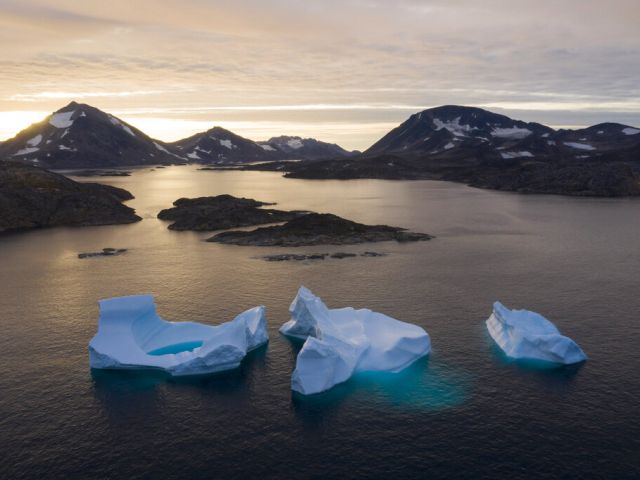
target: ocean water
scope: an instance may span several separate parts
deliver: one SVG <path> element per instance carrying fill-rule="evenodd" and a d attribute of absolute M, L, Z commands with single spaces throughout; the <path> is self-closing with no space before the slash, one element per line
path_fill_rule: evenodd
<path fill-rule="evenodd" d="M 278 173 L 201 171 L 188 166 L 136 171 L 131 177 L 94 179 L 130 190 L 137 198 L 129 202 L 145 220 L 132 225 L 44 230 L 0 236 L 0 479 L 79 478 L 155 479 L 272 478 L 471 478 L 475 479 L 640 478 L 640 201 L 636 199 L 597 199 L 521 195 L 473 189 L 459 184 L 425 181 L 306 181 L 281 178 Z M 86 345 L 96 330 L 99 298 L 153 292 L 161 315 L 171 321 L 187 320 L 218 324 L 257 304 L 266 305 L 270 344 L 250 354 L 239 370 L 219 375 L 176 380 L 159 373 L 90 371 Z M 290 377 L 300 345 L 277 334 L 279 326 L 288 320 L 287 308 L 300 284 L 309 287 L 331 307 L 367 307 L 424 327 L 432 335 L 433 353 L 398 374 L 364 373 L 324 394 L 308 397 L 291 394 Z M 430 242 L 288 249 L 227 246 L 204 242 L 210 233 L 172 232 L 155 215 L 178 198 L 226 193 L 279 203 L 280 208 L 331 212 L 356 221 L 402 226 L 437 236 Z M 506 360 L 491 341 L 483 325 L 496 299 L 513 308 L 528 308 L 542 313 L 582 346 L 590 359 L 581 366 L 547 370 Z M 332 259 L 313 262 L 267 262 L 254 257 L 275 253 L 360 252 L 367 250 L 389 253 L 385 257 Z M 76 254 L 105 247 L 128 248 L 122 256 L 78 259 Z"/>

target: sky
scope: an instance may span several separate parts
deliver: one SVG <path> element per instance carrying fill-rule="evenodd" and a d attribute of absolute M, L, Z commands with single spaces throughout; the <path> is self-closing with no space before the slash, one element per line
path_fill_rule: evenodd
<path fill-rule="evenodd" d="M 108 111 L 160 140 L 171 141 L 220 125 L 255 141 L 278 135 L 297 135 L 335 142 L 348 149 L 364 149 L 416 111 L 444 104 L 476 105 L 523 120 L 540 122 L 557 127 L 575 127 L 610 121 L 640 126 L 640 0 L 237 0 L 0 0 L 0 141 L 74 100 Z"/>

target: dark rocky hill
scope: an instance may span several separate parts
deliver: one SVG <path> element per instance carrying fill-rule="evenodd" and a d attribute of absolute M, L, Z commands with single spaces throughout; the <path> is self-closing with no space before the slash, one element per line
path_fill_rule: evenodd
<path fill-rule="evenodd" d="M 142 219 L 132 209 L 121 202 L 134 198 L 127 190 L 100 184 L 76 182 L 64 176 L 35 167 L 15 162 L 1 161 L 0 166 L 0 232 L 36 228 L 60 226 L 88 226 L 133 223 Z"/>
<path fill-rule="evenodd" d="M 139 130 L 114 116 L 88 105 L 72 102 L 41 121 L 21 131 L 14 137 L 0 144 L 0 159 L 12 160 L 51 169 L 110 167 L 181 162 L 185 161 L 166 144 L 151 138 Z"/>
<path fill-rule="evenodd" d="M 304 138 L 297 136 L 280 136 L 274 137 L 264 142 L 258 142 L 262 147 L 271 152 L 281 152 L 282 154 L 278 159 L 287 159 L 310 160 L 349 157 L 358 152 L 351 152 L 344 149 L 338 145 L 320 141 L 312 138 Z"/>

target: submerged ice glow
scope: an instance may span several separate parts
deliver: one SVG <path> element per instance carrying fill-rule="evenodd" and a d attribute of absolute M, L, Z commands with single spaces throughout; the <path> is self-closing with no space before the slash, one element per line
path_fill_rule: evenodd
<path fill-rule="evenodd" d="M 280 331 L 285 335 L 306 340 L 302 349 L 298 355 L 292 378 L 292 389 L 305 395 L 319 393 L 347 380 L 356 372 L 375 371 L 398 372 L 429 353 L 431 349 L 430 338 L 426 331 L 420 327 L 406 323 L 367 309 L 356 310 L 350 307 L 329 310 L 322 300 L 305 287 L 301 287 L 290 307 L 291 319 L 281 327 Z"/>

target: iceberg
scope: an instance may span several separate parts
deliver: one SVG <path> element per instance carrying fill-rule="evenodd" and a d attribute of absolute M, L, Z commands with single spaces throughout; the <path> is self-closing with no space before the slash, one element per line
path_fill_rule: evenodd
<path fill-rule="evenodd" d="M 268 339 L 264 306 L 259 306 L 245 311 L 229 322 L 214 326 L 191 322 L 171 322 L 164 320 L 157 314 L 153 295 L 136 295 L 99 300 L 100 314 L 97 333 L 89 343 L 90 367 L 97 369 L 161 369 L 174 376 L 205 374 L 224 371 L 236 368 L 248 352 L 266 343 Z"/>
<path fill-rule="evenodd" d="M 508 357 L 518 359 L 538 360 L 560 364 L 572 364 L 584 361 L 587 357 L 580 347 L 571 339 L 561 334 L 554 324 L 538 313 L 526 310 L 510 310 L 499 302 L 495 302 L 491 316 L 486 321 L 486 326 L 492 338 Z"/>
<path fill-rule="evenodd" d="M 280 328 L 280 332 L 287 336 L 306 340 L 297 357 L 295 369 L 292 376 L 292 389 L 300 394 L 308 395 L 322 392 L 349 379 L 354 373 L 362 371 L 375 371 L 398 372 L 411 364 L 416 360 L 430 353 L 431 349 L 430 337 L 425 330 L 418 326 L 400 321 L 379 313 L 366 309 L 356 310 L 350 307 L 329 310 L 322 300 L 305 287 L 301 287 L 289 309 L 292 318 Z"/>

